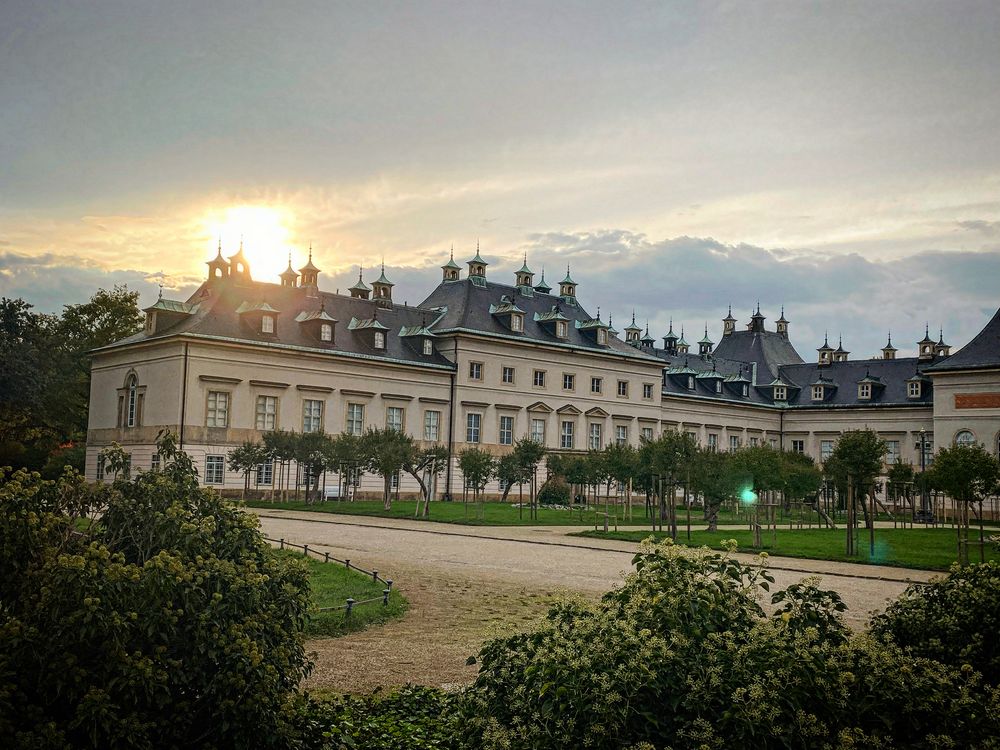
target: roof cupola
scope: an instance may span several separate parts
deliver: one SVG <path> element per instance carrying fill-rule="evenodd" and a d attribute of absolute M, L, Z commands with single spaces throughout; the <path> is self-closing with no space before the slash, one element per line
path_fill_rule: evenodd
<path fill-rule="evenodd" d="M 461 268 L 454 260 L 453 245 L 448 262 L 441 267 L 443 271 L 443 282 L 454 282 L 460 280 L 460 276 Z"/>
<path fill-rule="evenodd" d="M 468 268 L 468 276 L 474 285 L 482 287 L 486 287 L 486 268 L 489 264 L 480 256 L 480 251 L 479 242 L 477 241 L 476 253 L 475 257 L 467 262 Z"/>
<path fill-rule="evenodd" d="M 895 360 L 898 349 L 893 346 L 891 340 L 891 330 L 888 334 L 887 344 L 882 348 L 883 360 Z"/>
<path fill-rule="evenodd" d="M 822 366 L 830 365 L 833 360 L 832 356 L 834 351 L 832 347 L 829 346 L 828 341 L 828 335 L 824 334 L 824 343 L 821 347 L 817 349 L 818 355 L 818 364 Z"/>
<path fill-rule="evenodd" d="M 943 327 L 939 333 L 940 333 L 938 342 L 934 345 L 934 355 L 937 357 L 945 357 L 950 355 L 950 346 L 944 342 L 943 335 Z"/>
<path fill-rule="evenodd" d="M 849 355 L 850 352 L 844 349 L 842 343 L 842 335 L 838 339 L 838 348 L 833 353 L 833 362 L 844 362 L 848 361 Z"/>
<path fill-rule="evenodd" d="M 288 253 L 288 264 L 286 269 L 280 274 L 281 284 L 282 287 L 297 287 L 298 273 L 292 268 L 291 259 L 291 252 Z"/>
<path fill-rule="evenodd" d="M 357 299 L 369 299 L 370 295 L 371 289 L 363 280 L 363 265 L 359 269 L 359 274 L 358 281 L 349 288 L 350 296 Z"/>
<path fill-rule="evenodd" d="M 527 296 L 532 296 L 533 288 L 533 273 L 527 265 L 526 253 L 525 253 L 522 267 L 515 272 L 515 283 L 521 293 Z"/>
<path fill-rule="evenodd" d="M 703 339 L 699 341 L 699 355 L 705 358 L 709 358 L 712 353 L 714 342 L 709 338 L 706 322 Z"/>
<path fill-rule="evenodd" d="M 249 265 L 243 251 L 243 242 L 241 237 L 238 252 L 228 258 L 229 268 L 229 277 L 239 279 L 246 281 L 252 281 Z"/>
<path fill-rule="evenodd" d="M 560 296 L 565 302 L 571 305 L 576 305 L 576 291 L 577 283 L 571 278 L 569 265 L 567 265 L 567 270 L 565 278 L 560 283 Z"/>
<path fill-rule="evenodd" d="M 221 247 L 221 237 L 218 242 L 217 250 L 217 254 L 215 258 L 207 262 L 209 269 L 209 279 L 222 278 L 228 277 L 229 273 L 229 262 L 223 257 Z"/>
<path fill-rule="evenodd" d="M 756 333 L 760 333 L 764 332 L 764 325 L 765 317 L 761 314 L 759 302 L 757 304 L 756 310 L 751 317 L 751 321 L 747 329 Z"/>
<path fill-rule="evenodd" d="M 787 339 L 788 337 L 788 329 L 789 321 L 785 317 L 783 304 L 781 310 L 781 315 L 776 322 L 776 332 L 780 335 Z"/>
<path fill-rule="evenodd" d="M 682 326 L 680 337 L 677 343 L 677 353 L 679 354 L 688 355 L 690 347 L 688 343 L 685 339 L 684 331 L 684 327 Z"/>
<path fill-rule="evenodd" d="M 935 357 L 934 352 L 935 342 L 929 335 L 929 325 L 925 323 L 925 337 L 917 343 L 918 347 L 918 359 L 922 361 L 932 360 Z"/>
<path fill-rule="evenodd" d="M 678 336 L 673 332 L 672 325 L 672 317 L 669 323 L 669 328 L 667 334 L 663 337 L 664 343 L 664 349 L 667 353 L 672 355 L 677 353 L 677 348 Z"/>
<path fill-rule="evenodd" d="M 634 346 L 638 346 L 640 342 L 640 336 L 643 330 L 635 324 L 635 312 L 633 311 L 631 323 L 623 329 L 626 335 L 625 342 Z"/>
<path fill-rule="evenodd" d="M 389 281 L 385 275 L 384 263 L 381 264 L 381 276 L 372 284 L 373 299 L 381 306 L 387 308 L 391 308 L 392 304 L 391 292 L 392 293 L 393 282 Z"/>
<path fill-rule="evenodd" d="M 732 314 L 732 309 L 730 304 L 727 315 L 723 320 L 723 337 L 728 336 L 735 333 L 735 326 L 737 319 Z"/>
<path fill-rule="evenodd" d="M 312 247 L 310 243 L 307 264 L 299 269 L 300 277 L 300 286 L 307 287 L 318 287 L 318 275 L 320 270 L 313 264 L 312 257 Z"/>

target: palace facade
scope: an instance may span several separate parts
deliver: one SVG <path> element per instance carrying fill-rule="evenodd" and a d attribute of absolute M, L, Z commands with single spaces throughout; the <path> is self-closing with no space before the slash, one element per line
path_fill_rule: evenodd
<path fill-rule="evenodd" d="M 86 469 L 90 480 L 106 479 L 97 456 L 114 441 L 130 452 L 133 469 L 157 468 L 154 440 L 161 429 L 173 430 L 198 467 L 203 483 L 223 489 L 243 488 L 243 476 L 227 470 L 227 453 L 234 447 L 274 429 L 362 433 L 366 428 L 388 426 L 403 430 L 418 440 L 446 446 L 452 457 L 438 492 L 461 493 L 457 452 L 473 444 L 501 454 L 520 437 L 532 437 L 552 451 L 587 451 L 615 442 L 635 445 L 666 430 L 682 430 L 720 451 L 762 444 L 826 459 L 843 430 L 875 429 L 890 447 L 886 462 L 930 460 L 936 446 L 954 441 L 983 443 L 1000 451 L 1000 312 L 957 354 L 926 330 L 914 357 L 898 357 L 890 338 L 878 359 L 851 359 L 848 352 L 825 341 L 809 363 L 792 346 L 784 310 L 771 329 L 758 308 L 743 327 L 729 311 L 716 344 L 705 327 L 703 338 L 691 345 L 671 326 L 660 343 L 632 321 L 620 332 L 582 307 L 570 270 L 554 290 L 524 264 L 507 283 L 490 278 L 478 249 L 464 271 L 451 257 L 443 266 L 441 283 L 417 307 L 398 303 L 385 272 L 369 284 L 360 277 L 345 295 L 322 290 L 313 260 L 295 272 L 290 261 L 278 284 L 254 281 L 242 249 L 225 259 L 220 247 L 204 283 L 186 302 L 161 299 L 147 309 L 144 331 L 94 352 Z M 253 484 L 268 488 L 275 479 L 273 467 L 262 464 Z M 368 476 L 360 489 L 381 492 L 381 479 Z M 404 494 L 417 488 L 405 475 L 400 488 Z"/>

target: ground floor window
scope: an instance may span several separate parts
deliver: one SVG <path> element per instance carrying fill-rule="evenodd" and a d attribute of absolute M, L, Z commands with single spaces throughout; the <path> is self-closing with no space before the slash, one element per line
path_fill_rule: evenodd
<path fill-rule="evenodd" d="M 225 456 L 217 455 L 206 456 L 205 473 L 205 484 L 223 485 L 224 481 Z"/>
<path fill-rule="evenodd" d="M 273 481 L 273 461 L 269 461 L 258 464 L 256 468 L 256 484 L 268 486 L 272 485 Z"/>

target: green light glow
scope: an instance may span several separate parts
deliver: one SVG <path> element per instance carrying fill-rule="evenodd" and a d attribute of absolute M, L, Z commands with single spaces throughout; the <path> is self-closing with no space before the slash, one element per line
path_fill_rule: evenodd
<path fill-rule="evenodd" d="M 758 498 L 751 488 L 744 488 L 740 494 L 740 498 L 741 502 L 749 504 L 756 502 Z"/>

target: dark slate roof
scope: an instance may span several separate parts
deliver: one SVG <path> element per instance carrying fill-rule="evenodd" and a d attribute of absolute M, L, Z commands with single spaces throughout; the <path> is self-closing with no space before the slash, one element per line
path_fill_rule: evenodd
<path fill-rule="evenodd" d="M 924 383 L 921 398 L 911 399 L 907 397 L 907 382 L 923 367 L 916 357 L 889 360 L 879 359 L 836 362 L 821 367 L 813 363 L 782 366 L 779 371 L 783 379 L 802 389 L 788 393 L 788 404 L 790 408 L 812 408 L 909 404 L 930 405 L 933 400 L 929 381 Z M 819 403 L 812 400 L 810 387 L 813 383 L 827 385 L 825 401 Z M 868 400 L 858 400 L 858 383 L 862 381 L 872 383 L 872 398 Z"/>
<path fill-rule="evenodd" d="M 773 331 L 736 331 L 723 337 L 715 349 L 715 355 L 720 358 L 746 363 L 757 364 L 757 383 L 767 383 L 777 376 L 780 366 L 791 364 L 799 364 L 804 361 L 786 337 Z"/>
<path fill-rule="evenodd" d="M 704 358 L 696 354 L 669 354 L 666 350 L 655 348 L 645 348 L 641 350 L 653 354 L 663 361 L 665 367 L 662 386 L 663 395 L 678 395 L 730 400 L 749 404 L 768 405 L 772 403 L 769 394 L 760 392 L 752 383 L 752 363 L 715 356 Z M 713 371 L 723 378 L 722 394 L 715 392 L 715 378 L 711 375 Z M 687 388 L 687 375 L 695 375 L 695 389 Z M 757 385 L 770 382 L 771 377 L 762 378 L 759 372 Z M 748 386 L 748 396 L 742 396 L 742 386 L 745 382 Z"/>
<path fill-rule="evenodd" d="M 926 371 L 932 373 L 956 370 L 991 368 L 1000 367 L 1000 311 L 999 309 L 976 337 L 954 354 L 927 367 Z"/>
<path fill-rule="evenodd" d="M 228 279 L 213 279 L 203 283 L 187 302 L 195 307 L 195 312 L 171 327 L 155 333 L 142 332 L 102 349 L 184 334 L 276 346 L 286 346 L 327 352 L 333 355 L 392 361 L 437 368 L 454 369 L 454 365 L 440 354 L 423 355 L 420 347 L 400 336 L 402 330 L 425 326 L 433 329 L 438 313 L 433 310 L 396 304 L 389 310 L 374 302 L 318 290 L 314 287 L 284 287 L 276 284 Z M 266 307 L 276 310 L 276 334 L 264 334 L 241 319 L 238 309 L 262 311 Z M 319 341 L 297 318 L 317 320 L 321 309 L 328 318 L 337 319 L 333 344 Z M 349 321 L 370 321 L 375 319 L 388 330 L 386 350 L 376 350 L 371 343 L 371 334 L 361 326 L 356 334 L 349 329 Z"/>
<path fill-rule="evenodd" d="M 433 328 L 437 335 L 448 332 L 466 331 L 514 339 L 523 339 L 555 346 L 567 346 L 597 352 L 606 352 L 639 360 L 656 361 L 653 355 L 640 351 L 609 335 L 607 346 L 597 345 L 594 336 L 586 334 L 587 327 L 578 328 L 594 318 L 581 306 L 569 304 L 557 296 L 535 290 L 531 296 L 523 295 L 517 287 L 488 281 L 485 287 L 477 286 L 464 279 L 460 281 L 439 284 L 421 304 L 421 308 L 442 309 L 443 315 Z M 505 295 L 525 313 L 523 333 L 513 333 L 505 323 L 490 313 L 491 306 L 499 307 Z M 558 340 L 550 331 L 550 326 L 541 325 L 546 319 L 553 319 L 552 307 L 556 306 L 568 322 L 568 338 Z"/>

